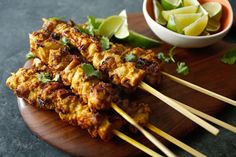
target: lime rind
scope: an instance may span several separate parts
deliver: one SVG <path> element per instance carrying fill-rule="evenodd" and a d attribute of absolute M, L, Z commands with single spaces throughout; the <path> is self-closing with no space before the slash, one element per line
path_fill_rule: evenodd
<path fill-rule="evenodd" d="M 164 9 L 167 10 L 175 9 L 181 6 L 182 4 L 182 0 L 161 0 L 161 4 Z"/>
<path fill-rule="evenodd" d="M 160 3 L 158 2 L 160 1 L 154 0 L 153 1 L 153 6 L 154 14 L 156 22 L 164 26 L 168 23 L 167 22 L 163 17 L 162 14 L 163 9 Z"/>
<path fill-rule="evenodd" d="M 127 17 L 127 13 L 126 10 L 122 10 L 119 15 L 119 16 L 123 18 L 123 22 L 119 29 L 115 32 L 114 36 L 119 39 L 123 39 L 129 36 L 128 23 Z"/>
<path fill-rule="evenodd" d="M 198 6 L 201 4 L 196 0 L 183 0 L 183 6 Z"/>
<path fill-rule="evenodd" d="M 209 32 L 205 30 L 205 31 L 202 32 L 200 36 L 209 36 L 211 34 Z"/>
<path fill-rule="evenodd" d="M 222 14 L 222 5 L 220 3 L 216 2 L 207 2 L 202 5 L 202 6 L 208 13 L 210 18 L 215 18 L 215 20 L 219 20 L 221 18 Z"/>
<path fill-rule="evenodd" d="M 121 16 L 110 16 L 107 18 L 103 20 L 98 29 L 98 34 L 102 36 L 104 36 L 110 38 L 116 33 L 123 23 L 123 19 L 124 20 Z"/>
<path fill-rule="evenodd" d="M 132 45 L 137 47 L 146 48 L 150 48 L 159 46 L 161 43 L 160 41 L 153 39 L 138 33 L 133 31 L 129 31 L 129 36 L 126 38 L 122 40 L 124 41 L 131 44 Z"/>
<path fill-rule="evenodd" d="M 167 28 L 175 32 L 177 32 L 176 25 L 174 17 L 174 15 L 171 15 L 169 18 L 167 25 Z"/>
<path fill-rule="evenodd" d="M 212 20 L 214 19 L 209 19 L 208 22 L 206 29 L 206 31 L 213 33 L 218 32 L 220 30 L 221 26 L 221 25 L 220 21 Z"/>
<path fill-rule="evenodd" d="M 165 20 L 166 19 L 168 21 L 170 16 L 174 14 L 185 14 L 192 13 L 196 13 L 198 9 L 198 6 L 186 6 L 188 7 L 184 7 L 176 9 L 166 11 L 162 11 L 162 14 Z"/>

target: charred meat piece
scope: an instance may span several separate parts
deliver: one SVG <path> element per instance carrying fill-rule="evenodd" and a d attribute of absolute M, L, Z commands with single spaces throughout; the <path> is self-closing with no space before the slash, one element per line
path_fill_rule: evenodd
<path fill-rule="evenodd" d="M 33 68 L 28 69 L 20 68 L 17 72 L 12 74 L 7 80 L 7 85 L 14 91 L 16 95 L 24 99 L 29 104 L 38 107 L 38 108 L 55 110 L 59 115 L 62 120 L 76 126 L 79 126 L 84 129 L 87 129 L 92 137 L 98 137 L 98 136 L 102 139 L 106 141 L 112 138 L 112 129 L 118 129 L 124 124 L 124 120 L 113 114 L 112 118 L 105 114 L 95 113 L 91 112 L 87 104 L 83 102 L 83 100 L 76 96 L 61 83 L 57 82 L 53 82 L 43 83 L 39 81 L 36 75 L 39 72 Z M 116 119 L 116 125 L 112 126 L 114 125 L 108 119 Z"/>

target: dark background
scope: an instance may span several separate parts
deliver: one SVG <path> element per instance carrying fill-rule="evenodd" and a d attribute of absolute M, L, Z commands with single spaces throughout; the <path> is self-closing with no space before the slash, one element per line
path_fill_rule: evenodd
<path fill-rule="evenodd" d="M 70 18 L 78 22 L 84 22 L 89 14 L 98 17 L 103 17 L 119 13 L 122 9 L 126 9 L 129 12 L 142 12 L 142 0 L 102 0 L 98 1 L 92 0 L 37 0 L 0 0 L 0 78 L 1 82 L 0 87 L 0 156 L 51 156 L 67 156 L 67 155 L 55 149 L 32 134 L 23 121 L 20 115 L 17 105 L 16 98 L 12 92 L 6 87 L 5 82 L 10 73 L 15 71 L 25 63 L 25 54 L 28 53 L 29 48 L 28 39 L 28 34 L 33 31 L 38 29 L 42 25 L 41 17 L 53 17 L 53 16 Z M 235 134 L 234 134 L 221 128 L 221 133 L 217 138 L 203 131 L 198 131 L 183 141 L 206 154 L 210 156 L 220 156 L 224 157 L 229 156 L 236 156 L 236 147 Z M 236 125 L 236 119 L 235 108 L 230 107 L 217 116 L 221 119 L 229 123 Z M 226 39 L 227 41 L 236 42 L 236 35 L 231 30 Z M 188 156 L 190 155 L 177 148 L 173 147 L 175 153 L 181 156 Z M 231 0 L 232 7 L 236 12 L 236 1 Z"/>

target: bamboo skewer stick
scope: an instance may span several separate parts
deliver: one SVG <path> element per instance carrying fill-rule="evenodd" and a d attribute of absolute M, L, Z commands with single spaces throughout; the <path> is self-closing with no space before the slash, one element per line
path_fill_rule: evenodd
<path fill-rule="evenodd" d="M 220 120 L 205 113 L 193 108 L 182 103 L 176 100 L 172 99 L 173 100 L 177 102 L 177 103 L 185 108 L 194 114 L 206 120 L 218 125 L 219 126 L 220 126 L 228 130 L 234 132 L 232 133 L 236 133 L 236 127 Z"/>
<path fill-rule="evenodd" d="M 160 157 L 161 157 L 163 156 L 155 152 L 149 148 L 145 146 L 137 141 L 133 139 L 128 136 L 117 130 L 113 130 L 113 133 L 120 138 L 134 146 L 147 154 L 151 156 Z"/>
<path fill-rule="evenodd" d="M 165 146 L 159 141 L 151 134 L 148 132 L 136 122 L 120 108 L 114 103 L 112 103 L 111 106 L 112 108 L 126 120 L 131 124 L 134 126 L 148 139 L 158 148 L 164 153 L 168 156 L 171 157 L 175 157 L 176 155 L 172 152 Z"/>
<path fill-rule="evenodd" d="M 222 101 L 232 105 L 235 106 L 236 106 L 236 101 L 228 98 L 219 94 L 216 93 L 208 90 L 196 85 L 181 79 L 169 74 L 165 72 L 161 72 L 162 74 L 166 76 L 170 79 L 176 82 L 181 84 L 182 85 L 186 86 L 199 92 L 203 93 L 207 95 L 215 98 Z"/>
<path fill-rule="evenodd" d="M 193 148 L 180 141 L 172 136 L 166 133 L 155 126 L 149 123 L 146 127 L 160 136 L 164 138 L 174 144 L 181 148 L 187 152 L 193 155 L 193 156 L 202 157 L 206 157 L 206 155 L 205 155 Z"/>
<path fill-rule="evenodd" d="M 183 107 L 179 105 L 179 104 L 172 100 L 168 97 L 159 92 L 147 84 L 143 82 L 142 81 L 139 85 L 139 89 L 140 88 L 146 91 L 155 96 L 166 103 L 167 104 L 171 107 L 178 111 L 179 112 L 184 115 L 188 118 L 193 121 L 197 124 L 199 125 L 214 135 L 217 135 L 219 133 L 219 129 L 211 125 L 205 121 L 193 114 L 189 111 Z"/>

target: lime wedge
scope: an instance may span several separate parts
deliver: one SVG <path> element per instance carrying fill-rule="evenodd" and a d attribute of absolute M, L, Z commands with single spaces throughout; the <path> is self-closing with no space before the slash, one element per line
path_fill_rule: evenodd
<path fill-rule="evenodd" d="M 121 41 L 125 41 L 125 42 L 137 47 L 146 48 L 150 48 L 158 46 L 162 43 L 159 41 L 148 37 L 133 31 L 129 31 L 129 36 Z"/>
<path fill-rule="evenodd" d="M 196 6 L 200 5 L 198 1 L 196 0 L 183 0 L 183 6 Z"/>
<path fill-rule="evenodd" d="M 174 17 L 174 15 L 171 15 L 169 18 L 167 25 L 167 28 L 175 32 L 177 32 L 176 25 Z"/>
<path fill-rule="evenodd" d="M 118 15 L 123 18 L 123 22 L 119 29 L 118 28 L 117 32 L 114 33 L 116 34 L 114 34 L 116 38 L 121 39 L 123 39 L 129 36 L 128 23 L 127 19 L 127 15 L 126 10 L 122 10 L 120 14 Z"/>
<path fill-rule="evenodd" d="M 214 18 L 212 19 L 219 21 L 222 15 L 222 5 L 220 3 L 216 2 L 207 2 L 202 5 L 202 6 L 208 13 L 210 18 Z"/>
<path fill-rule="evenodd" d="M 219 31 L 219 30 L 221 26 L 221 25 L 220 21 L 212 20 L 214 19 L 209 19 L 208 22 L 206 29 L 208 32 L 214 33 L 218 31 Z"/>
<path fill-rule="evenodd" d="M 183 33 L 183 29 L 189 25 L 194 22 L 202 16 L 202 14 L 200 13 L 193 13 L 191 14 L 175 14 L 174 17 L 176 25 L 177 32 L 179 33 Z"/>
<path fill-rule="evenodd" d="M 153 7 L 155 18 L 155 19 L 157 22 L 158 23 L 162 25 L 166 25 L 167 21 L 163 18 L 161 11 L 162 13 L 163 9 L 161 5 L 158 0 L 153 0 Z"/>
<path fill-rule="evenodd" d="M 183 29 L 185 35 L 193 36 L 197 36 L 201 34 L 205 29 L 207 25 L 208 21 L 208 17 L 207 15 L 203 15 L 203 16 L 188 26 Z"/>
<path fill-rule="evenodd" d="M 207 2 L 202 5 L 202 6 L 208 13 L 210 18 L 216 20 L 216 21 L 220 21 L 220 19 L 222 15 L 222 5 L 220 3 L 216 2 Z"/>
<path fill-rule="evenodd" d="M 184 7 L 180 8 L 167 11 L 162 11 L 162 14 L 165 20 L 166 19 L 168 22 L 170 15 L 177 14 L 185 14 L 192 13 L 196 13 L 198 9 L 198 6 L 186 6 L 188 7 Z"/>
<path fill-rule="evenodd" d="M 203 31 L 201 35 L 202 36 L 206 36 L 210 35 L 210 33 L 206 31 Z"/>
<path fill-rule="evenodd" d="M 198 11 L 196 12 L 201 13 L 205 15 L 208 15 L 208 13 L 200 4 Z"/>
<path fill-rule="evenodd" d="M 123 17 L 119 16 L 110 16 L 107 18 L 103 20 L 98 29 L 98 34 L 102 36 L 104 36 L 110 38 L 116 33 L 123 23 L 124 19 L 123 21 Z"/>
<path fill-rule="evenodd" d="M 166 10 L 169 10 L 177 8 L 181 6 L 182 0 L 161 0 L 162 7 Z"/>

